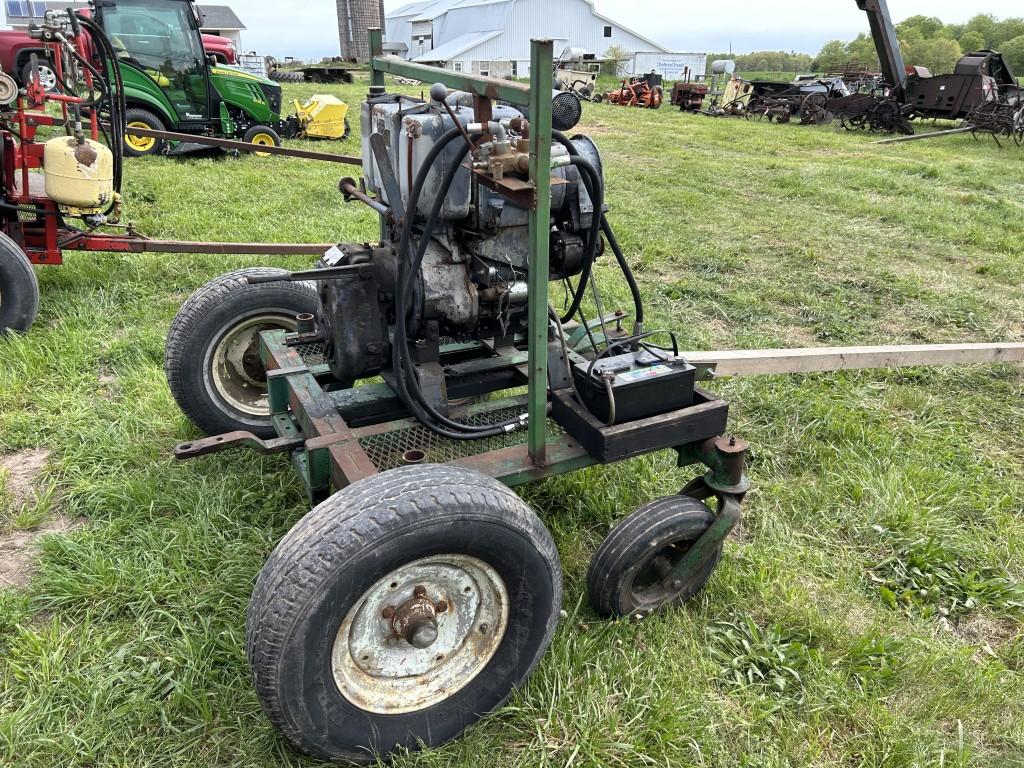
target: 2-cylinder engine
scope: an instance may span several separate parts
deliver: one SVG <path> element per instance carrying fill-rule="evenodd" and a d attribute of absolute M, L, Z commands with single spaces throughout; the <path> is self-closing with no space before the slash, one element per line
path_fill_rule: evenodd
<path fill-rule="evenodd" d="M 526 328 L 529 238 L 527 198 L 529 122 L 521 112 L 508 106 L 494 106 L 486 124 L 478 121 L 469 93 L 447 93 L 443 86 L 435 85 L 427 102 L 391 94 L 372 96 L 362 105 L 361 120 L 364 189 L 356 189 L 352 181 L 343 182 L 343 191 L 374 206 L 381 215 L 380 243 L 339 245 L 324 258 L 322 267 L 352 267 L 334 271 L 335 278 L 320 281 L 324 335 L 329 340 L 332 372 L 339 381 L 348 383 L 388 370 L 391 362 L 392 327 L 396 326 L 400 275 L 410 287 L 405 314 L 406 341 L 411 345 L 436 346 L 439 339 L 509 339 Z M 589 168 L 582 171 L 562 144 L 553 144 L 549 279 L 555 282 L 581 273 L 586 260 L 601 249 L 593 218 L 600 215 L 587 188 L 601 182 L 601 160 L 595 145 L 580 135 L 571 140 L 576 152 Z M 596 171 L 597 179 L 584 180 L 583 174 Z"/>

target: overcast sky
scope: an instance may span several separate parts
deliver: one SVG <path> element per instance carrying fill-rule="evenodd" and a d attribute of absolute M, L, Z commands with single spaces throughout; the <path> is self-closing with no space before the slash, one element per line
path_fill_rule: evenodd
<path fill-rule="evenodd" d="M 720 4 L 687 0 L 595 0 L 598 11 L 675 51 L 725 52 L 731 48 L 738 53 L 754 50 L 793 50 L 815 54 L 830 39 L 849 39 L 867 28 L 866 18 L 851 0 L 792 0 L 783 3 L 764 0 L 727 0 Z M 334 0 L 306 0 L 300 3 L 283 3 L 278 0 L 218 0 L 230 3 L 248 28 L 243 37 L 244 48 L 264 54 L 310 58 L 338 54 Z M 916 14 L 936 15 L 948 23 L 961 22 L 978 13 L 987 12 L 1002 17 L 1024 14 L 1020 0 L 890 0 L 891 12 L 897 21 Z M 388 11 L 406 4 L 410 0 L 384 0 Z"/>

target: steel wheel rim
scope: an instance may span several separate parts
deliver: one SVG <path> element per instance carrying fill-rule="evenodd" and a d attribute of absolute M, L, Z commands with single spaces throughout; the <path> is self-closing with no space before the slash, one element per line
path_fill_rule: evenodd
<path fill-rule="evenodd" d="M 394 715 L 421 711 L 455 695 L 479 675 L 498 651 L 508 626 L 509 598 L 504 582 L 494 569 L 481 560 L 465 555 L 446 554 L 429 557 L 398 567 L 371 586 L 348 611 L 337 632 L 331 654 L 331 669 L 337 689 L 347 700 L 362 710 L 379 714 Z M 417 588 L 422 587 L 426 599 L 436 604 L 446 603 L 446 609 L 435 616 L 436 640 L 421 649 L 395 634 L 395 617 L 386 618 L 390 609 L 404 607 Z"/>
<path fill-rule="evenodd" d="M 210 378 L 218 395 L 232 408 L 246 415 L 264 418 L 270 414 L 266 382 L 266 373 L 258 356 L 258 345 L 259 335 L 262 331 L 283 329 L 293 333 L 297 326 L 294 318 L 284 314 L 268 313 L 251 316 L 226 329 L 215 344 L 207 366 Z"/>
<path fill-rule="evenodd" d="M 126 134 L 126 142 L 135 150 L 141 152 L 146 152 L 152 149 L 156 143 L 156 139 L 151 137 L 137 136 L 130 134 Z M 147 123 L 140 121 L 133 121 L 127 125 L 131 128 L 138 128 L 150 130 L 152 128 Z"/>
<path fill-rule="evenodd" d="M 276 145 L 273 139 L 269 134 L 263 133 L 258 133 L 251 139 L 250 143 L 259 146 L 274 146 Z M 265 152 L 255 151 L 255 155 L 263 157 L 269 156 L 270 153 Z"/>
<path fill-rule="evenodd" d="M 40 83 L 46 92 L 51 92 L 57 90 L 57 79 L 56 72 L 48 66 L 40 63 L 37 70 Z"/>

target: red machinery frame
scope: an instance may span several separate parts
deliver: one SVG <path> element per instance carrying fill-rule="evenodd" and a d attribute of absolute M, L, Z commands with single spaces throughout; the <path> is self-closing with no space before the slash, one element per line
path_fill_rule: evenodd
<path fill-rule="evenodd" d="M 80 229 L 65 223 L 65 211 L 45 193 L 43 175 L 32 172 L 42 168 L 45 144 L 35 141 L 40 128 L 64 126 L 82 121 L 83 132 L 94 140 L 99 140 L 101 128 L 96 110 L 75 110 L 88 102 L 85 98 L 46 91 L 37 75 L 19 94 L 13 112 L 7 110 L 0 118 L 0 141 L 2 145 L 2 179 L 4 207 L 0 211 L 0 230 L 18 244 L 32 264 L 57 265 L 63 263 L 64 251 L 278 255 L 321 255 L 331 247 L 331 243 L 280 244 L 258 243 L 224 243 L 156 240 L 145 237 L 126 225 L 122 234 L 99 231 L 99 226 L 114 226 L 114 221 Z M 65 46 L 71 46 L 81 59 L 92 59 L 89 39 L 84 33 L 70 39 L 54 29 L 43 28 L 43 44 L 52 54 L 51 59 L 58 82 L 66 82 Z M 277 154 L 293 153 L 297 156 L 352 164 L 353 158 L 274 148 Z M 94 75 L 86 68 L 82 68 L 81 74 L 86 93 L 93 93 L 95 86 Z M 49 103 L 60 104 L 60 115 L 56 116 L 45 109 Z"/>

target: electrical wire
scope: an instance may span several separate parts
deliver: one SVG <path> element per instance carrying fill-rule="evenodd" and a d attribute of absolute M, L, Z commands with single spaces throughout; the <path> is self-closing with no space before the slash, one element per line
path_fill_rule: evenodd
<path fill-rule="evenodd" d="M 644 320 L 644 310 L 642 296 L 629 264 L 624 255 L 606 215 L 602 211 L 601 220 L 601 228 L 629 287 L 634 305 L 634 314 L 637 327 L 642 328 Z M 571 156 L 579 156 L 579 151 L 565 135 L 558 131 L 552 131 L 552 138 L 567 149 Z"/>

